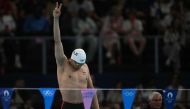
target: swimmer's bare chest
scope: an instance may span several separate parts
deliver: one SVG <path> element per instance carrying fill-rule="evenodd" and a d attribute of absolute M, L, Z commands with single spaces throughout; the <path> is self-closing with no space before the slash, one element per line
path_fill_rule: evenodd
<path fill-rule="evenodd" d="M 85 69 L 85 67 L 81 67 L 80 69 L 76 70 L 71 69 L 70 67 L 66 67 L 63 72 L 56 72 L 58 73 L 57 75 L 58 77 L 59 87 L 61 90 L 61 92 L 63 100 L 68 102 L 75 103 L 82 102 L 82 99 L 80 89 L 83 88 L 87 88 L 88 75 L 88 73 L 89 75 L 88 70 Z M 67 90 L 64 90 L 65 89 Z"/>
<path fill-rule="evenodd" d="M 63 72 L 62 76 L 61 74 L 60 77 L 60 82 L 59 80 L 60 87 L 65 88 L 87 88 L 87 82 L 88 76 L 87 72 L 83 71 L 76 71 L 72 72 L 68 71 L 67 72 Z"/>

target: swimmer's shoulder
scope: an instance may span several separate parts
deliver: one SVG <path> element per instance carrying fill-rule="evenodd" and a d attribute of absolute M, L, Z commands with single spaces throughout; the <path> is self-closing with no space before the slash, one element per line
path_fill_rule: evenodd
<path fill-rule="evenodd" d="M 89 68 L 87 64 L 85 63 L 82 67 L 83 71 L 84 69 L 86 73 L 87 72 L 89 75 Z"/>
<path fill-rule="evenodd" d="M 68 66 L 69 68 L 69 60 L 67 59 L 63 62 L 65 63 L 61 66 L 58 66 L 57 64 L 57 68 L 58 72 L 64 72 L 65 68 L 66 70 Z"/>

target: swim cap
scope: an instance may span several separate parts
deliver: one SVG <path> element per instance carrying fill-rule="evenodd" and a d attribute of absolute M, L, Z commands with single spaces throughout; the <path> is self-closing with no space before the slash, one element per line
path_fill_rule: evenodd
<path fill-rule="evenodd" d="M 73 60 L 77 62 L 77 63 L 84 64 L 86 60 L 86 54 L 84 50 L 82 49 L 76 49 L 72 52 L 71 59 Z"/>

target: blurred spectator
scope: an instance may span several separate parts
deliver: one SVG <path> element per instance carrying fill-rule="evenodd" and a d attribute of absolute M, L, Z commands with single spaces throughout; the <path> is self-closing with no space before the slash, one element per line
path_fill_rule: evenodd
<path fill-rule="evenodd" d="M 171 24 L 173 24 L 169 26 L 166 31 L 163 39 L 164 41 L 164 53 L 167 57 L 165 64 L 168 66 L 170 66 L 173 62 L 173 66 L 174 72 L 180 72 L 181 63 L 180 61 L 180 57 L 181 43 L 180 43 L 181 41 L 179 40 L 182 40 L 182 37 L 179 36 L 181 36 L 179 31 L 180 29 L 180 24 L 179 26 L 180 22 L 179 19 L 175 19 L 177 20 L 173 20 Z"/>
<path fill-rule="evenodd" d="M 105 46 L 106 52 L 106 56 L 109 60 L 109 64 L 114 64 L 119 61 L 121 57 L 120 42 L 119 37 L 119 33 L 122 33 L 123 31 L 122 22 L 123 24 L 123 18 L 121 14 L 121 10 L 123 10 L 119 7 L 115 6 L 111 11 L 111 13 L 106 17 L 105 18 L 103 21 L 104 22 L 101 32 L 102 41 L 104 48 Z"/>
<path fill-rule="evenodd" d="M 74 17 L 75 15 L 76 17 L 80 9 L 82 9 L 86 11 L 89 16 L 96 20 L 100 20 L 99 16 L 95 13 L 95 9 L 92 1 L 90 0 L 72 0 L 72 1 L 68 3 L 68 10 L 70 14 Z"/>
<path fill-rule="evenodd" d="M 149 96 L 149 101 L 148 99 L 149 103 L 148 101 L 148 107 L 144 109 L 162 109 L 162 95 L 158 92 L 152 92 Z"/>
<path fill-rule="evenodd" d="M 78 15 L 80 10 L 83 9 L 90 18 L 92 18 L 97 25 L 96 24 L 97 28 L 98 29 L 101 25 L 101 18 L 96 14 L 94 5 L 92 1 L 93 0 L 72 0 L 68 2 L 68 4 L 67 8 L 68 14 L 70 17 L 70 19 L 75 19 Z M 72 26 L 71 28 L 73 28 Z"/>
<path fill-rule="evenodd" d="M 0 31 L 3 32 L 14 32 L 16 29 L 16 23 L 10 11 L 9 10 L 5 10 L 0 12 L 1 14 L 1 25 L 0 29 L 2 29 Z"/>
<path fill-rule="evenodd" d="M 29 99 L 30 94 L 29 94 L 28 90 L 26 91 L 19 89 L 18 89 L 14 90 L 14 91 L 11 103 L 11 108 L 9 109 L 33 109 L 33 107 L 31 105 L 31 101 Z M 25 85 L 25 81 L 22 79 L 17 79 L 15 82 L 14 88 L 23 88 L 27 87 Z"/>
<path fill-rule="evenodd" d="M 71 0 L 73 1 L 69 2 L 68 6 L 68 10 L 72 16 L 77 16 L 78 13 L 81 8 L 87 12 L 87 14 L 88 14 L 94 11 L 94 7 L 92 2 L 89 0 Z"/>
<path fill-rule="evenodd" d="M 151 7 L 151 15 L 155 17 L 159 17 L 162 18 L 166 15 L 170 13 L 170 9 L 173 4 L 173 1 L 175 0 L 155 0 L 155 1 Z"/>
<path fill-rule="evenodd" d="M 24 101 L 25 103 L 24 99 L 23 99 L 21 94 L 24 94 L 18 90 L 15 90 L 13 94 L 13 102 L 12 100 L 13 104 L 15 104 L 17 108 L 21 108 L 22 105 L 23 107 Z M 24 88 L 25 86 L 25 81 L 21 79 L 18 79 L 17 81 L 16 79 L 15 86 L 13 87 L 18 88 Z"/>
<path fill-rule="evenodd" d="M 1 35 L 3 35 L 5 37 L 15 37 L 15 32 L 17 28 L 16 27 L 16 22 L 10 10 L 3 10 L 5 11 L 1 11 L 0 14 L 0 20 L 1 18 L 0 23 L 1 24 L 0 31 Z M 10 41 L 11 43 L 10 44 L 14 46 L 16 53 L 15 51 L 14 60 L 14 64 L 16 68 L 21 68 L 22 66 L 20 59 L 20 55 L 18 51 L 17 53 L 18 48 L 17 47 L 19 46 L 19 42 L 17 41 L 12 42 Z M 2 55 L 5 59 L 2 60 L 3 63 L 7 63 L 5 62 L 6 58 L 5 53 L 3 53 L 4 51 L 2 45 L 3 47 L 2 43 L 5 41 L 2 39 L 1 40 L 1 53 Z"/>
<path fill-rule="evenodd" d="M 183 85 L 181 84 L 181 80 L 178 74 L 174 74 L 176 75 L 173 75 L 171 83 L 168 87 L 170 89 L 178 89 L 177 95 L 176 98 L 176 105 L 181 106 L 179 107 L 184 107 L 185 109 L 187 98 L 187 92 L 184 90 L 182 89 L 185 89 Z"/>
<path fill-rule="evenodd" d="M 139 89 L 139 91 L 137 91 L 134 101 L 133 105 L 131 106 L 133 106 L 132 109 L 141 109 L 142 105 L 143 107 L 142 96 L 141 98 L 142 94 L 142 93 Z"/>
<path fill-rule="evenodd" d="M 76 43 L 76 48 L 83 48 L 84 44 L 88 44 L 88 45 L 87 56 L 88 54 L 87 62 L 92 62 L 95 54 L 96 53 L 97 43 L 97 39 L 95 35 L 96 31 L 97 33 L 97 28 L 95 23 L 87 14 L 85 10 L 81 9 L 80 8 L 78 15 L 79 16 L 75 19 L 73 19 L 73 30 L 77 36 Z"/>
<path fill-rule="evenodd" d="M 143 25 L 141 20 L 139 19 L 137 19 L 136 12 L 134 11 L 130 11 L 129 14 L 129 19 L 125 19 L 123 26 L 125 32 L 124 37 L 124 43 L 129 45 L 130 48 L 135 55 L 136 56 L 140 56 L 142 53 L 144 49 L 146 43 L 146 39 L 144 38 L 142 33 L 143 31 Z M 138 44 L 139 42 L 139 47 L 137 47 L 138 45 L 136 45 L 136 41 Z M 126 12 L 125 14 L 127 14 Z"/>
<path fill-rule="evenodd" d="M 26 33 L 34 34 L 38 33 L 38 34 L 42 33 L 42 35 L 49 32 L 50 28 L 49 22 L 47 17 L 44 15 L 43 16 L 42 10 L 35 9 L 33 13 L 32 14 L 32 15 L 27 16 L 24 22 L 23 31 Z"/>
<path fill-rule="evenodd" d="M 169 9 L 169 12 L 162 17 L 159 21 L 161 21 L 158 23 L 160 23 L 159 25 L 161 26 L 160 29 L 164 34 L 165 32 L 165 31 L 167 28 L 168 27 L 172 25 L 174 25 L 172 24 L 176 22 L 174 21 L 177 21 L 177 26 L 179 30 L 177 31 L 180 32 L 182 28 L 179 27 L 184 23 L 182 22 L 183 18 L 184 14 L 183 16 L 184 11 L 183 13 L 183 8 L 180 4 L 182 3 L 178 2 L 172 2 L 172 4 Z M 176 24 L 175 25 L 176 27 Z"/>
<path fill-rule="evenodd" d="M 165 27 L 166 24 L 167 26 L 169 22 L 170 24 L 170 17 L 166 17 L 170 12 L 170 10 L 173 4 L 174 4 L 173 1 L 174 0 L 155 0 L 155 2 L 153 4 L 150 9 L 150 13 L 153 19 L 153 28 L 157 29 L 154 31 L 158 33 L 156 34 L 162 34 L 164 32 L 165 28 L 162 28 Z"/>
<path fill-rule="evenodd" d="M 118 82 L 116 88 L 116 89 L 116 90 L 109 90 L 106 97 L 106 101 L 110 108 L 111 107 L 115 109 L 121 109 L 122 97 L 121 92 L 122 91 L 118 90 L 117 89 L 120 89 L 122 88 L 122 83 L 120 82 Z"/>

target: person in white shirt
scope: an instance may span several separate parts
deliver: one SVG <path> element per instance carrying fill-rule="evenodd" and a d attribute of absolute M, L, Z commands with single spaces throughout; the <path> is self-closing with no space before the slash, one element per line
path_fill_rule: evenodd
<path fill-rule="evenodd" d="M 146 42 L 146 40 L 143 36 L 142 31 L 143 33 L 143 25 L 141 20 L 136 18 L 136 16 L 135 11 L 131 11 L 129 14 L 129 19 L 124 20 L 123 29 L 125 32 L 124 39 L 124 43 L 129 45 L 129 46 L 135 55 L 138 56 L 143 52 Z M 139 48 L 136 44 L 136 42 L 139 43 Z"/>

